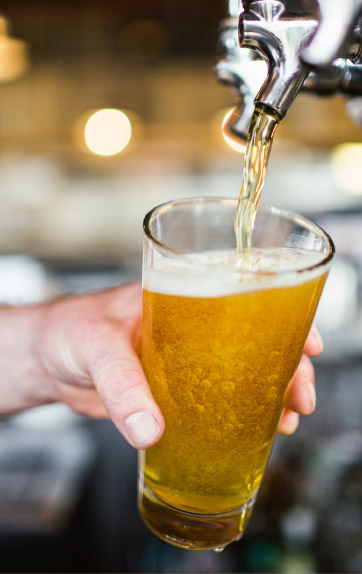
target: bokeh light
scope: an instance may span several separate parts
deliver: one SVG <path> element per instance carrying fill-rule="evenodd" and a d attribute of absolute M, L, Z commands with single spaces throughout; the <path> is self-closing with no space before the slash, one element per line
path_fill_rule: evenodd
<path fill-rule="evenodd" d="M 362 195 L 362 143 L 346 143 L 337 146 L 332 150 L 331 161 L 331 167 L 333 175 L 337 183 L 342 190 L 352 195 Z"/>
<path fill-rule="evenodd" d="M 130 141 L 132 133 L 132 128 L 131 123 L 127 115 L 121 110 L 110 108 L 98 110 L 91 115 L 86 123 L 84 131 L 84 139 L 89 150 L 95 154 L 103 156 L 111 156 L 119 153 L 126 148 Z"/>
<path fill-rule="evenodd" d="M 225 113 L 222 123 L 222 135 L 224 140 L 229 147 L 233 150 L 238 153 L 245 153 L 246 149 L 246 144 L 245 142 L 243 143 L 235 138 L 233 138 L 226 133 L 225 126 L 227 123 L 234 110 L 234 108 L 232 108 Z"/>
<path fill-rule="evenodd" d="M 9 22 L 4 16 L 0 15 L 0 82 L 3 83 L 9 82 L 17 79 L 23 75 L 28 70 L 29 64 L 28 44 L 23 40 L 9 36 Z"/>

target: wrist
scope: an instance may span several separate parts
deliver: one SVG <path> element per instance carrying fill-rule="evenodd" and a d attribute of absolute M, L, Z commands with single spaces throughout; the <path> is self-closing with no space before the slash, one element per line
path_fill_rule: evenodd
<path fill-rule="evenodd" d="M 43 320 L 45 305 L 31 305 L 27 306 L 15 307 L 9 306 L 0 308 L 0 413 L 9 414 L 44 404 L 54 402 L 55 398 L 52 379 L 47 372 L 40 359 L 39 348 L 43 326 Z"/>

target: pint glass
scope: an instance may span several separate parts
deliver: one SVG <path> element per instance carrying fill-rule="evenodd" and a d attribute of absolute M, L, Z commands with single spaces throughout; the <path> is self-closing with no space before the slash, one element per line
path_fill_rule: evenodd
<path fill-rule="evenodd" d="M 247 265 L 238 258 L 233 224 L 237 201 L 223 198 L 191 198 L 167 203 L 155 208 L 145 217 L 144 232 L 142 364 L 154 397 L 163 412 L 166 424 L 164 435 L 159 442 L 139 455 L 139 510 L 147 526 L 161 538 L 183 548 L 220 550 L 227 544 L 240 538 L 249 518 L 272 446 L 281 412 L 284 392 L 299 362 L 331 262 L 334 250 L 332 242 L 326 233 L 304 217 L 274 208 L 261 206 L 258 211 Z"/>

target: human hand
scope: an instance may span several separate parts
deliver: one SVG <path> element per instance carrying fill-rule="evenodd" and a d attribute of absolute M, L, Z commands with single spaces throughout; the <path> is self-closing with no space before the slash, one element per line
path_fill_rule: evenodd
<path fill-rule="evenodd" d="M 151 394 L 137 353 L 140 339 L 142 300 L 140 284 L 134 283 L 119 288 L 95 294 L 73 297 L 36 306 L 0 309 L 0 371 L 5 382 L 0 391 L 0 413 L 9 414 L 39 405 L 59 401 L 66 404 L 79 413 L 98 418 L 110 417 L 127 441 L 137 448 L 144 448 L 159 440 L 164 428 L 164 419 Z"/>
<path fill-rule="evenodd" d="M 306 342 L 301 360 L 295 373 L 288 385 L 283 400 L 284 409 L 278 425 L 278 433 L 288 435 L 293 434 L 297 428 L 299 423 L 299 415 L 309 415 L 314 411 L 316 403 L 315 383 L 314 368 L 309 357 L 319 355 L 323 350 L 323 342 L 316 328 L 313 325 Z"/>

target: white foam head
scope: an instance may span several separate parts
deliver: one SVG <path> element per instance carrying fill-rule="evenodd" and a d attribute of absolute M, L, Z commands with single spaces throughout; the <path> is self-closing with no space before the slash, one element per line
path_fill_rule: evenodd
<path fill-rule="evenodd" d="M 251 291 L 291 286 L 306 282 L 318 276 L 327 271 L 328 266 L 314 267 L 324 259 L 324 254 L 312 251 L 283 248 L 274 250 L 253 250 L 251 258 L 241 259 L 237 258 L 235 251 L 213 251 L 191 254 L 177 260 L 164 257 L 160 254 L 154 258 L 152 268 L 144 268 L 143 281 L 144 288 L 150 291 L 173 295 L 196 297 L 217 297 Z"/>

